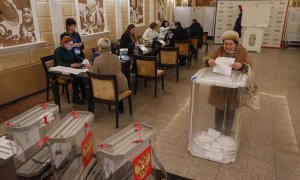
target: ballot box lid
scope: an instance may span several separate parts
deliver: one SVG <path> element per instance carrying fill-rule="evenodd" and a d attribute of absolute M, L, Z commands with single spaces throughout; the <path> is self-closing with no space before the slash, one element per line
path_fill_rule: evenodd
<path fill-rule="evenodd" d="M 138 132 L 136 129 L 136 124 L 132 124 L 127 127 L 116 134 L 108 138 L 104 141 L 103 140 L 102 144 L 109 144 L 110 146 L 106 148 L 101 149 L 101 147 L 98 151 L 98 153 L 105 157 L 109 159 L 117 159 L 127 157 L 137 152 L 141 149 L 146 149 L 144 148 L 150 145 L 148 144 L 152 144 L 155 142 L 151 142 L 154 140 L 156 133 L 155 128 L 146 124 L 142 123 L 140 123 L 140 129 Z"/>
<path fill-rule="evenodd" d="M 94 114 L 90 112 L 84 111 L 72 111 L 72 112 L 68 114 L 53 128 L 51 130 L 48 135 L 48 139 L 50 143 L 61 143 L 68 142 L 76 138 L 78 134 L 86 129 L 94 118 Z"/>
<path fill-rule="evenodd" d="M 247 75 L 246 73 L 242 73 L 239 71 L 232 71 L 230 76 L 227 76 L 213 72 L 213 68 L 207 67 L 201 69 L 192 76 L 191 79 L 194 83 L 206 85 L 218 86 L 222 87 L 233 88 L 245 87 L 247 79 Z"/>
<path fill-rule="evenodd" d="M 57 105 L 53 104 L 46 103 L 44 104 L 36 105 L 36 106 L 9 120 L 5 123 L 4 124 L 7 130 L 15 132 L 16 131 L 23 131 L 31 129 L 36 126 L 43 127 L 45 117 L 49 118 L 51 117 L 55 118 L 56 116 L 59 112 L 59 108 Z"/>

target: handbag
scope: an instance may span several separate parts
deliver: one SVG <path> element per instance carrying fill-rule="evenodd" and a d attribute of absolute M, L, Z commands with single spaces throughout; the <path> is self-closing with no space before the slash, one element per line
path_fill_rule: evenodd
<path fill-rule="evenodd" d="M 253 110 L 256 110 L 261 108 L 260 104 L 260 100 L 259 95 L 257 91 L 257 86 L 255 82 L 253 72 L 250 66 L 248 64 L 248 79 L 247 79 L 245 92 L 243 98 L 243 105 L 247 106 L 248 107 Z"/>

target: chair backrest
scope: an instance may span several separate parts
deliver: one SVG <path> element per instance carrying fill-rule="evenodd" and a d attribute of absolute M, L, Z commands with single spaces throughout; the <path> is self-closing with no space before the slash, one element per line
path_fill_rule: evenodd
<path fill-rule="evenodd" d="M 194 49 L 198 49 L 198 38 L 191 38 L 191 41 Z"/>
<path fill-rule="evenodd" d="M 189 52 L 190 40 L 186 40 L 182 41 L 175 41 L 175 47 L 179 47 L 179 56 L 189 56 Z"/>
<path fill-rule="evenodd" d="M 120 44 L 119 40 L 117 40 L 111 43 L 111 53 L 117 55 L 119 55 L 120 51 Z"/>
<path fill-rule="evenodd" d="M 156 77 L 157 75 L 157 57 L 155 56 L 146 56 L 134 55 L 134 60 L 136 64 L 137 72 L 136 70 L 137 75 L 141 76 L 150 77 Z"/>
<path fill-rule="evenodd" d="M 118 89 L 116 75 L 96 75 L 89 72 L 88 73 L 89 78 L 90 76 L 91 85 L 94 98 L 101 100 L 115 101 L 118 96 Z"/>
<path fill-rule="evenodd" d="M 161 64 L 172 65 L 176 65 L 178 64 L 179 48 L 180 47 L 160 47 L 159 50 L 159 63 Z"/>
<path fill-rule="evenodd" d="M 203 32 L 203 44 L 207 44 L 208 36 L 208 32 Z"/>
<path fill-rule="evenodd" d="M 48 76 L 48 72 L 50 68 L 54 66 L 54 55 L 48 55 L 50 56 L 41 57 L 40 59 L 44 69 L 47 81 L 48 81 L 49 77 Z"/>

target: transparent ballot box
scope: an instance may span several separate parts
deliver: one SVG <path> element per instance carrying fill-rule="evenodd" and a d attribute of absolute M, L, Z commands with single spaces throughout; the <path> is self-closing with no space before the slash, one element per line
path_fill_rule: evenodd
<path fill-rule="evenodd" d="M 114 180 L 135 179 L 157 179 L 155 173 L 156 169 L 160 169 L 164 174 L 165 178 L 166 176 L 165 170 L 158 160 L 155 154 L 155 142 L 156 132 L 154 127 L 141 123 L 138 123 L 130 125 L 116 134 L 110 137 L 104 141 L 100 144 L 96 154 L 98 159 L 102 162 L 104 168 L 105 174 L 106 179 Z"/>
<path fill-rule="evenodd" d="M 90 123 L 94 120 L 94 116 L 91 112 L 81 111 L 71 111 L 73 112 L 68 114 L 49 132 L 48 137 L 49 148 L 51 153 L 51 161 L 53 173 L 56 179 L 98 179 L 98 171 L 101 171 L 102 165 L 100 165 L 94 155 L 92 132 L 90 127 Z"/>
<path fill-rule="evenodd" d="M 14 161 L 16 169 L 16 174 L 20 176 L 29 177 L 38 175 L 45 169 L 51 165 L 50 160 L 50 154 L 48 149 L 45 144 L 40 145 L 39 142 L 54 125 L 58 123 L 60 119 L 59 112 L 59 108 L 57 105 L 49 104 L 42 104 L 36 106 L 29 110 L 8 121 L 4 124 L 8 132 L 8 136 L 11 141 L 12 150 L 14 155 Z"/>
<path fill-rule="evenodd" d="M 241 110 L 241 103 L 245 85 L 246 84 L 247 76 L 239 71 L 232 71 L 230 76 L 226 76 L 216 73 L 214 73 L 212 68 L 203 68 L 192 76 L 193 86 L 192 84 L 191 105 L 190 136 L 189 135 L 188 149 L 192 155 L 222 163 L 229 163 L 235 161 L 239 143 L 240 116 Z"/>

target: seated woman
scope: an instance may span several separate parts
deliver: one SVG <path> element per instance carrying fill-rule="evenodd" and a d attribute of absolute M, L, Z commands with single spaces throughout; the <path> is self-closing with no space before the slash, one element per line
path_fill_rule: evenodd
<path fill-rule="evenodd" d="M 178 40 L 189 40 L 188 34 L 186 30 L 182 29 L 184 28 L 182 27 L 180 22 L 175 22 L 174 24 L 174 28 L 176 28 L 172 30 L 173 34 L 171 39 L 170 40 L 170 46 L 175 46 L 175 41 Z M 183 65 L 187 64 L 186 63 L 186 59 L 184 58 L 180 58 L 180 63 L 178 64 Z"/>
<path fill-rule="evenodd" d="M 93 67 L 91 71 L 93 74 L 102 75 L 116 75 L 117 79 L 118 89 L 119 92 L 123 92 L 128 89 L 128 84 L 127 79 L 121 70 L 121 65 L 118 56 L 113 54 L 110 52 L 111 48 L 111 43 L 109 39 L 105 38 L 102 38 L 98 40 L 98 48 L 101 53 L 101 55 L 96 58 L 93 64 Z M 123 102 L 120 102 L 119 107 L 120 112 L 124 112 L 124 107 Z"/>
<path fill-rule="evenodd" d="M 215 128 L 217 131 L 221 131 L 223 125 L 224 117 L 225 116 L 225 135 L 231 135 L 231 131 L 233 124 L 235 116 L 235 109 L 237 109 L 239 105 L 239 99 L 235 98 L 238 94 L 237 88 L 228 88 L 222 87 L 212 86 L 209 97 L 208 101 L 211 105 L 215 106 Z M 246 49 L 238 44 L 239 38 L 239 34 L 234 31 L 230 30 L 223 33 L 221 37 L 223 41 L 223 46 L 216 49 L 203 59 L 204 66 L 209 67 L 213 67 L 216 65 L 215 60 L 218 57 L 224 57 L 235 58 L 235 62 L 230 65 L 234 71 L 240 71 L 243 73 L 248 73 L 248 65 L 252 65 Z"/>
<path fill-rule="evenodd" d="M 137 40 L 134 33 L 135 31 L 135 26 L 134 24 L 130 24 L 130 26 L 129 24 L 125 32 L 122 34 L 121 39 L 120 48 L 127 48 L 129 47 L 129 43 L 130 44 L 137 42 Z"/>
<path fill-rule="evenodd" d="M 148 43 L 152 43 L 153 38 L 156 38 L 157 37 L 161 39 L 164 39 L 164 35 L 163 37 L 162 35 L 158 33 L 158 24 L 154 22 L 153 22 L 148 26 L 150 27 L 146 29 L 142 37 L 144 41 Z"/>
<path fill-rule="evenodd" d="M 61 40 L 60 47 L 57 47 L 54 52 L 54 60 L 55 66 L 62 66 L 75 68 L 79 68 L 81 67 L 81 63 L 83 60 L 83 58 L 76 54 L 72 49 L 74 43 L 73 42 L 71 37 L 69 36 L 63 36 Z M 73 99 L 73 103 L 76 103 L 80 105 L 86 104 L 80 99 L 79 94 L 79 86 L 82 92 L 82 96 L 85 97 L 84 88 L 82 81 L 82 79 L 77 77 L 74 77 L 72 81 Z"/>
<path fill-rule="evenodd" d="M 166 35 L 167 35 L 170 28 L 169 26 L 169 22 L 165 20 L 163 21 L 162 21 L 160 29 L 160 33 L 164 38 L 165 39 L 166 39 Z"/>

